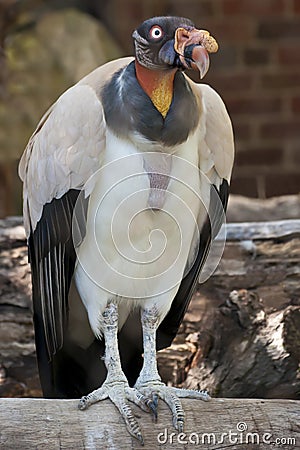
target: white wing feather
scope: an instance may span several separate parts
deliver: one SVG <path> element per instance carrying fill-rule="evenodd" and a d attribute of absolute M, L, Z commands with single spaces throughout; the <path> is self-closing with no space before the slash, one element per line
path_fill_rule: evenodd
<path fill-rule="evenodd" d="M 193 86 L 197 86 L 198 96 L 201 102 L 203 110 L 204 132 L 203 138 L 199 144 L 199 165 L 201 170 L 210 178 L 212 183 L 225 179 L 230 183 L 231 174 L 233 165 L 234 155 L 234 141 L 231 121 L 223 101 L 219 95 L 210 86 L 202 84 L 198 85 Z"/>
<path fill-rule="evenodd" d="M 22 157 L 19 168 L 19 174 L 24 183 L 24 222 L 27 235 L 34 229 L 41 217 L 44 205 L 53 199 L 62 197 L 69 189 L 81 189 L 89 178 L 101 164 L 101 153 L 105 146 L 105 122 L 101 103 L 94 89 L 89 85 L 78 84 L 66 91 L 49 110 L 42 119 L 30 140 Z"/>
<path fill-rule="evenodd" d="M 215 203 L 217 197 L 211 199 L 211 185 L 213 185 L 219 190 L 224 178 L 229 184 L 231 176 L 234 158 L 234 140 L 232 126 L 230 118 L 223 101 L 219 95 L 210 86 L 203 84 L 197 84 L 188 79 L 191 87 L 197 99 L 200 111 L 200 119 L 197 131 L 198 136 L 199 168 L 201 175 L 201 195 L 202 205 L 200 208 L 197 221 L 199 233 L 200 232 L 206 220 L 211 201 Z M 195 232 L 187 263 L 186 272 L 190 269 L 194 262 L 199 249 L 199 234 Z M 218 217 L 221 222 L 223 217 Z M 216 222 L 215 227 L 220 227 Z"/>

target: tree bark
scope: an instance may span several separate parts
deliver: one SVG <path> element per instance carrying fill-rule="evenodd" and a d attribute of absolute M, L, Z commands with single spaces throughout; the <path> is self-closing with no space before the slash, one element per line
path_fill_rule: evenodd
<path fill-rule="evenodd" d="M 196 448 L 229 450 L 236 449 L 266 449 L 275 447 L 290 450 L 299 448 L 300 436 L 299 403 L 291 400 L 212 399 L 209 403 L 198 400 L 183 400 L 185 412 L 185 434 L 179 434 L 174 430 L 170 411 L 162 400 L 158 405 L 158 419 L 155 424 L 150 415 L 132 406 L 142 430 L 144 441 L 144 447 L 126 431 L 125 425 L 114 405 L 108 401 L 103 401 L 91 407 L 86 411 L 77 410 L 77 400 L 12 399 L 0 399 L 0 447 L 6 450 L 57 449 L 150 449 L 192 449 Z"/>

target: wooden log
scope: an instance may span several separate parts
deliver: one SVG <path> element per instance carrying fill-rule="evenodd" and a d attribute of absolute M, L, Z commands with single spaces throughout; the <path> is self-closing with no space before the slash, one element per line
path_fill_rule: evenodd
<path fill-rule="evenodd" d="M 231 241 L 240 241 L 244 242 L 246 240 L 269 240 L 277 238 L 281 238 L 289 236 L 300 236 L 300 219 L 292 219 L 290 220 L 285 220 L 265 222 L 252 222 L 234 223 L 230 223 L 226 225 L 226 238 Z"/>
<path fill-rule="evenodd" d="M 287 195 L 265 199 L 252 198 L 236 195 L 230 195 L 228 204 L 227 217 L 228 222 L 240 222 L 259 221 L 261 222 L 291 219 L 299 219 L 300 215 L 300 195 Z"/>
<path fill-rule="evenodd" d="M 76 400 L 12 399 L 0 399 L 0 447 L 6 450 L 57 449 L 87 449 L 91 450 L 112 449 L 188 449 L 198 448 L 209 449 L 264 449 L 279 448 L 289 450 L 300 448 L 300 402 L 290 400 L 214 399 L 209 402 L 203 402 L 196 400 L 183 400 L 186 413 L 185 433 L 179 434 L 173 429 L 170 411 L 162 400 L 159 404 L 158 419 L 155 424 L 150 415 L 132 406 L 141 427 L 144 439 L 144 447 L 127 433 L 123 420 L 110 401 L 104 401 L 91 407 L 86 411 L 78 411 Z"/>

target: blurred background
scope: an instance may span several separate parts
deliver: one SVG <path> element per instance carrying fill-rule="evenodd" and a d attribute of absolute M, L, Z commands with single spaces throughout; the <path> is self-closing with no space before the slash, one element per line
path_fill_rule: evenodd
<path fill-rule="evenodd" d="M 221 94 L 231 115 L 235 132 L 237 153 L 231 193 L 262 199 L 274 196 L 299 193 L 300 189 L 300 0 L 292 0 L 81 0 L 53 1 L 41 0 L 0 0 L 0 217 L 21 214 L 21 185 L 17 173 L 18 160 L 40 117 L 62 92 L 91 70 L 107 61 L 133 52 L 131 33 L 143 20 L 155 15 L 179 15 L 191 18 L 199 28 L 208 29 L 220 44 L 220 51 L 211 57 L 211 68 L 205 80 Z"/>

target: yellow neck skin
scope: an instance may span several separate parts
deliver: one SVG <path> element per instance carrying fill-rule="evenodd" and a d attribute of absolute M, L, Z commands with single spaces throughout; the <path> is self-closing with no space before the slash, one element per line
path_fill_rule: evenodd
<path fill-rule="evenodd" d="M 141 86 L 145 92 L 150 98 L 152 102 L 156 108 L 161 114 L 165 118 L 170 108 L 172 102 L 173 96 L 173 89 L 174 77 L 177 69 L 163 70 L 151 70 L 146 68 L 142 66 L 136 61 L 136 72 L 137 78 Z"/>

